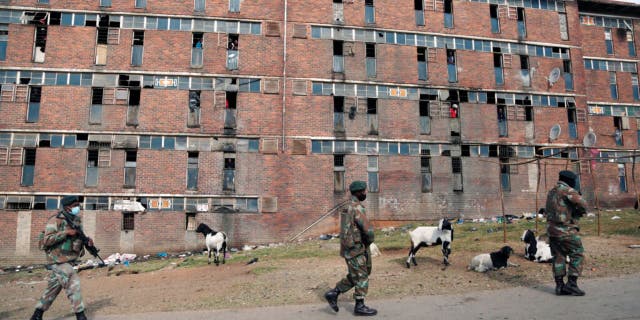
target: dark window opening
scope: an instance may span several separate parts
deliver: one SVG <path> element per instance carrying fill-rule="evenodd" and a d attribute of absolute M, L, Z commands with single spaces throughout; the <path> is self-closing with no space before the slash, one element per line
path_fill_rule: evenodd
<path fill-rule="evenodd" d="M 343 41 L 338 40 L 334 40 L 333 43 L 333 55 L 336 56 L 342 56 L 343 54 Z"/>
<path fill-rule="evenodd" d="M 97 149 L 89 149 L 87 150 L 88 156 L 87 167 L 98 167 L 98 155 L 99 153 Z"/>
<path fill-rule="evenodd" d="M 104 44 L 104 45 L 108 44 L 108 27 L 98 27 L 97 30 L 97 44 Z"/>
<path fill-rule="evenodd" d="M 453 157 L 451 158 L 452 168 L 452 173 L 462 173 L 462 162 L 460 157 Z"/>
<path fill-rule="evenodd" d="M 226 92 L 226 100 L 225 104 L 226 108 L 232 109 L 236 109 L 237 107 L 237 92 Z"/>
<path fill-rule="evenodd" d="M 525 121 L 533 121 L 533 117 L 534 113 L 533 111 L 533 107 L 529 106 L 526 106 L 525 109 Z"/>
<path fill-rule="evenodd" d="M 334 167 L 344 167 L 344 155 L 334 155 Z"/>
<path fill-rule="evenodd" d="M 571 61 L 569 60 L 563 60 L 563 72 L 567 73 L 571 73 L 572 71 L 571 65 Z"/>
<path fill-rule="evenodd" d="M 231 50 L 238 50 L 239 48 L 239 35 L 237 34 L 229 34 L 228 39 L 228 49 Z"/>
<path fill-rule="evenodd" d="M 422 47 L 418 47 L 417 50 L 417 61 L 422 62 L 426 62 L 426 48 Z"/>
<path fill-rule="evenodd" d="M 493 57 L 494 67 L 502 67 L 502 54 L 498 53 L 494 53 Z"/>
<path fill-rule="evenodd" d="M 92 104 L 102 104 L 103 100 L 103 97 L 104 89 L 99 87 L 93 87 L 92 90 Z"/>
<path fill-rule="evenodd" d="M 453 13 L 452 12 L 452 0 L 445 0 L 444 3 L 444 13 L 449 14 Z"/>
<path fill-rule="evenodd" d="M 375 44 L 371 43 L 366 43 L 366 57 L 369 58 L 375 58 L 376 56 Z"/>
<path fill-rule="evenodd" d="M 367 114 L 377 114 L 377 99 L 373 98 L 368 98 L 367 101 Z"/>
<path fill-rule="evenodd" d="M 334 96 L 334 112 L 340 112 L 340 113 L 344 112 L 344 97 L 340 96 Z"/>
<path fill-rule="evenodd" d="M 498 18 L 498 6 L 493 4 L 491 4 L 490 7 L 490 17 L 493 18 Z"/>
<path fill-rule="evenodd" d="M 462 145 L 461 148 L 461 156 L 466 157 L 470 157 L 471 155 L 470 150 L 470 146 L 468 145 Z"/>
<path fill-rule="evenodd" d="M 135 221 L 134 217 L 135 217 L 133 212 L 123 212 L 122 215 L 122 230 L 125 231 L 130 231 L 134 230 L 134 221 Z"/>
<path fill-rule="evenodd" d="M 456 63 L 455 50 L 453 49 L 448 49 L 446 50 L 447 54 L 447 64 L 452 65 L 453 65 Z"/>
<path fill-rule="evenodd" d="M 529 70 L 529 57 L 527 56 L 522 56 L 521 54 L 520 59 L 520 68 L 523 70 Z"/>
<path fill-rule="evenodd" d="M 414 6 L 415 10 L 423 10 L 423 0 L 414 0 Z"/>
<path fill-rule="evenodd" d="M 140 87 L 141 84 L 139 80 L 130 80 L 130 76 L 121 74 L 118 78 L 118 85 L 122 87 Z M 135 77 L 138 79 L 140 78 Z"/>
<path fill-rule="evenodd" d="M 193 48 L 202 48 L 203 40 L 203 33 L 201 32 L 194 32 L 193 35 L 192 44 Z"/>
<path fill-rule="evenodd" d="M 489 157 L 498 157 L 498 146 L 496 145 L 489 145 Z"/>
<path fill-rule="evenodd" d="M 224 169 L 235 169 L 235 158 L 225 158 L 224 161 Z"/>
<path fill-rule="evenodd" d="M 424 99 L 423 100 L 423 95 L 421 95 L 419 103 L 419 115 L 422 117 L 428 117 L 429 115 L 429 101 Z"/>
<path fill-rule="evenodd" d="M 41 87 L 32 86 L 34 87 L 30 87 L 30 91 L 29 102 L 36 103 L 40 103 L 41 101 Z"/>
<path fill-rule="evenodd" d="M 144 45 L 144 31 L 142 30 L 134 30 L 133 33 L 133 45 Z"/>

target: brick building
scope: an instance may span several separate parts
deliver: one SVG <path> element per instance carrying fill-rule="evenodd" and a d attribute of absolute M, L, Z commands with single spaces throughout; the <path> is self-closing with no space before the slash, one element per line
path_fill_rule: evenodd
<path fill-rule="evenodd" d="M 638 147 L 640 116 L 635 28 L 640 28 L 640 5 L 614 1 L 510 0 L 436 0 L 394 1 L 384 0 L 262 1 L 231 0 L 143 1 L 0 0 L 0 175 L 0 263 L 42 261 L 34 240 L 65 194 L 83 196 L 85 230 L 106 253 L 176 251 L 200 248 L 202 240 L 193 230 L 200 221 L 228 234 L 233 245 L 288 240 L 348 198 L 347 186 L 354 178 L 369 181 L 368 212 L 378 225 L 451 217 L 492 217 L 504 213 L 520 215 L 542 206 L 547 190 L 555 183 L 558 171 L 567 168 L 580 172 L 583 195 L 603 207 L 632 207 L 636 197 L 633 156 Z M 336 215 L 332 215 L 308 231 L 312 234 L 336 229 Z"/>

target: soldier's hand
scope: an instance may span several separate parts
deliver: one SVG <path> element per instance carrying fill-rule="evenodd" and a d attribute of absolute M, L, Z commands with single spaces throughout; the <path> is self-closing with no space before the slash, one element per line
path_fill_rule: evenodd
<path fill-rule="evenodd" d="M 92 238 L 88 238 L 88 242 L 87 240 L 88 246 L 94 246 L 94 243 Z"/>
<path fill-rule="evenodd" d="M 77 232 L 76 230 L 71 228 L 67 228 L 66 231 L 66 235 L 70 236 L 74 236 L 78 233 Z"/>

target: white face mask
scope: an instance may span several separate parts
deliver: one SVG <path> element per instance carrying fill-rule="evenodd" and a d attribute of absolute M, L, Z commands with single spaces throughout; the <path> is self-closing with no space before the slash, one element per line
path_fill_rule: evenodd
<path fill-rule="evenodd" d="M 78 206 L 76 206 L 72 208 L 71 209 L 70 213 L 75 216 L 79 214 L 80 210 L 80 207 Z"/>

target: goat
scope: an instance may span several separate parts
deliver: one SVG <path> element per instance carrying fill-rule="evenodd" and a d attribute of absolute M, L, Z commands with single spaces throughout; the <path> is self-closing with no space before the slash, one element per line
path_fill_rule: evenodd
<path fill-rule="evenodd" d="M 218 232 L 212 229 L 207 225 L 203 223 L 200 223 L 195 231 L 201 233 L 205 236 L 205 243 L 207 247 L 208 259 L 208 264 L 211 264 L 211 254 L 213 249 L 215 251 L 214 256 L 214 262 L 218 267 L 219 263 L 219 255 L 222 251 L 222 263 L 225 264 L 226 260 L 227 237 L 225 233 L 220 231 Z"/>
<path fill-rule="evenodd" d="M 413 262 L 414 266 L 418 266 L 415 257 L 418 250 L 422 247 L 426 247 L 441 244 L 442 246 L 442 251 L 444 258 L 443 265 L 449 265 L 448 257 L 451 252 L 451 243 L 453 240 L 453 228 L 450 222 L 446 219 L 440 219 L 438 227 L 418 227 L 412 231 L 409 232 L 411 240 L 411 245 L 405 267 L 410 268 L 410 262 Z"/>
<path fill-rule="evenodd" d="M 541 262 L 549 262 L 552 260 L 552 256 L 550 247 L 548 243 L 535 237 L 534 232 L 528 229 L 523 232 L 521 239 L 525 244 L 525 252 L 524 257 L 530 261 Z"/>
<path fill-rule="evenodd" d="M 473 270 L 479 272 L 485 272 L 489 270 L 494 270 L 511 266 L 517 267 L 519 265 L 508 262 L 508 260 L 513 250 L 510 246 L 504 246 L 498 251 L 478 255 L 472 258 L 470 265 L 468 266 L 468 270 Z"/>

